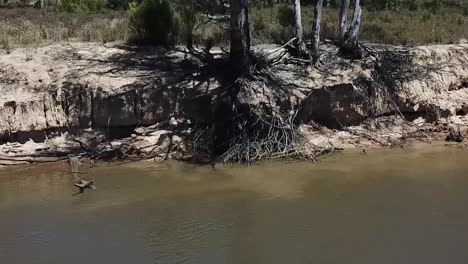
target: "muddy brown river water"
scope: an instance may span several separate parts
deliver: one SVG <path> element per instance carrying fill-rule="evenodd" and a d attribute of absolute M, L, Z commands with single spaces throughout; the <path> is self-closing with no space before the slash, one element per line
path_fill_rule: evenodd
<path fill-rule="evenodd" d="M 97 190 L 74 196 L 71 177 L 65 172 L 65 164 L 43 165 L 0 169 L 0 264 L 100 263 L 194 263 L 207 264 L 229 263 L 282 264 L 287 263 L 424 264 L 437 263 L 468 264 L 468 150 L 441 146 L 427 146 L 401 150 L 372 150 L 366 155 L 347 153 L 329 158 L 317 164 L 301 162 L 277 162 L 248 167 L 205 167 L 176 163 L 157 164 L 149 162 L 103 165 L 93 170 Z"/>

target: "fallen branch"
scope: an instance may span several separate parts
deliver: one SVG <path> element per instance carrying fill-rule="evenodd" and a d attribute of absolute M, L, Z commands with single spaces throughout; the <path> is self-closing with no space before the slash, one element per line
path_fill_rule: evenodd
<path fill-rule="evenodd" d="M 268 58 L 268 57 L 277 52 L 283 49 L 297 39 L 295 36 L 294 38 L 293 38 L 287 42 L 282 46 L 274 50 L 268 54 L 267 55 L 266 57 Z"/>
<path fill-rule="evenodd" d="M 67 159 L 67 157 L 54 157 L 36 156 L 0 156 L 0 161 L 10 161 L 25 162 L 38 163 L 42 163 L 55 162 Z"/>

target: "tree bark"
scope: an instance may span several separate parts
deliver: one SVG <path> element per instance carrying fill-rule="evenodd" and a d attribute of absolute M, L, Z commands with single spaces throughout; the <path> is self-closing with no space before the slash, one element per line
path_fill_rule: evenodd
<path fill-rule="evenodd" d="M 314 16 L 312 32 L 312 48 L 311 55 L 312 64 L 315 65 L 318 63 L 319 58 L 320 54 L 319 49 L 320 36 L 321 22 L 323 4 L 323 0 L 316 0 L 314 12 Z"/>
<path fill-rule="evenodd" d="M 341 0 L 341 4 L 339 18 L 339 41 L 343 41 L 345 34 L 346 34 L 348 25 L 347 24 L 347 19 L 350 2 L 350 0 Z"/>
<path fill-rule="evenodd" d="M 302 58 L 307 58 L 308 56 L 306 46 L 303 35 L 303 29 L 302 18 L 301 5 L 300 0 L 294 0 L 294 5 L 295 25 L 295 31 L 296 43 L 297 55 Z"/>
<path fill-rule="evenodd" d="M 356 0 L 355 5 L 352 23 L 348 32 L 347 40 L 345 41 L 355 44 L 357 44 L 359 31 L 360 29 L 361 22 L 362 16 L 362 9 L 360 4 L 360 0 Z"/>
<path fill-rule="evenodd" d="M 355 58 L 360 58 L 363 56 L 361 48 L 359 47 L 358 38 L 361 23 L 362 15 L 362 9 L 360 4 L 360 0 L 356 0 L 354 10 L 353 19 L 349 29 L 346 33 L 343 40 L 342 45 L 342 50 L 344 54 L 348 54 Z"/>
<path fill-rule="evenodd" d="M 251 59 L 250 49 L 251 41 L 249 20 L 248 7 L 248 0 L 231 0 L 231 6 L 230 4 L 231 12 L 230 28 L 231 30 L 231 39 L 230 56 L 233 69 L 236 74 L 241 74 L 250 71 Z"/>

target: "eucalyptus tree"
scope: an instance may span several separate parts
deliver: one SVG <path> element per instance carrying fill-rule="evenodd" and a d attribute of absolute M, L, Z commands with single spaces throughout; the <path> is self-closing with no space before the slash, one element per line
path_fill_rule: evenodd
<path fill-rule="evenodd" d="M 358 57 L 362 56 L 362 52 L 359 47 L 358 38 L 361 24 L 362 16 L 362 9 L 360 0 L 356 0 L 354 8 L 353 19 L 349 27 L 349 28 L 345 34 L 341 45 L 344 51 L 352 53 L 354 56 Z"/>
<path fill-rule="evenodd" d="M 249 19 L 249 6 L 248 8 L 249 0 L 231 0 L 230 5 L 230 57 L 233 68 L 237 75 L 246 72 L 250 71 L 251 61 L 251 37 Z"/>
<path fill-rule="evenodd" d="M 312 37 L 311 56 L 312 64 L 315 65 L 318 63 L 320 55 L 319 47 L 320 37 L 321 23 L 323 4 L 323 0 L 316 0 L 315 4 L 314 13 L 314 17 L 312 29 Z"/>
<path fill-rule="evenodd" d="M 307 51 L 306 44 L 304 40 L 304 32 L 303 28 L 302 19 L 301 0 L 293 0 L 294 2 L 294 9 L 295 25 L 295 29 L 296 45 L 297 55 L 300 57 L 306 58 L 308 56 Z"/>
<path fill-rule="evenodd" d="M 341 41 L 343 40 L 348 28 L 347 20 L 349 7 L 350 5 L 350 0 L 341 0 L 341 4 L 339 16 L 339 40 Z"/>

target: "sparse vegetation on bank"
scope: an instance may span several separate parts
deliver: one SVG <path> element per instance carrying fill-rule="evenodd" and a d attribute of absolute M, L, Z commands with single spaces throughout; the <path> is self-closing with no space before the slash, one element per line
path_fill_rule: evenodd
<path fill-rule="evenodd" d="M 452 43 L 456 43 L 462 39 L 468 39 L 468 14 L 466 15 L 459 9 L 446 9 L 436 13 L 433 13 L 428 10 L 417 10 L 413 11 L 404 9 L 399 11 L 393 10 L 371 10 L 365 9 L 360 34 L 360 39 L 364 41 L 398 45 L 447 44 Z M 293 26 L 293 13 L 285 6 L 278 6 L 271 8 L 253 8 L 251 11 L 251 17 L 255 42 L 272 42 L 280 44 L 292 38 L 294 33 Z M 325 39 L 336 39 L 338 31 L 338 20 L 339 10 L 334 8 L 324 8 L 323 12 L 321 37 Z M 305 39 L 309 40 L 312 27 L 313 11 L 312 6 L 306 6 L 302 8 L 303 16 L 302 16 L 305 33 Z"/>
<path fill-rule="evenodd" d="M 144 27 L 141 20 L 136 20 L 136 9 L 142 16 L 151 1 L 146 0 L 138 9 L 136 3 L 132 4 L 133 8 L 126 12 L 119 1 L 110 2 L 104 5 L 103 3 L 84 5 L 77 5 L 72 1 L 67 1 L 62 6 L 40 10 L 32 8 L 0 8 L 0 48 L 4 49 L 25 46 L 43 45 L 52 42 L 69 41 L 109 42 L 134 40 L 145 43 L 144 28 L 139 29 L 135 27 Z M 360 39 L 366 41 L 392 44 L 415 45 L 434 43 L 440 44 L 455 43 L 468 38 L 468 7 L 445 6 L 434 11 L 430 7 L 424 8 L 420 5 L 416 8 L 410 5 L 397 10 L 387 9 L 380 10 L 373 7 L 365 7 Z M 198 11 L 190 14 L 189 9 L 173 8 L 171 25 L 169 29 L 170 43 L 184 45 L 190 42 L 196 45 L 227 45 L 229 41 L 228 20 L 213 21 L 206 13 Z M 272 7 L 266 7 L 256 4 L 250 9 L 250 17 L 254 44 L 265 43 L 283 43 L 294 37 L 294 16 L 289 6 L 279 4 Z M 321 39 L 333 39 L 337 38 L 339 8 L 323 8 Z M 311 4 L 302 7 L 305 39 L 309 41 L 312 27 L 313 11 Z M 129 25 L 129 15 L 135 19 Z M 103 7 L 113 7 L 119 10 L 111 10 Z"/>
<path fill-rule="evenodd" d="M 35 46 L 44 45 L 56 42 L 71 41 L 102 42 L 125 41 L 128 37 L 127 25 L 128 25 L 127 13 L 122 11 L 109 11 L 98 13 L 65 13 L 48 10 L 42 12 L 39 10 L 31 8 L 21 8 L 19 9 L 0 9 L 0 49 L 13 48 L 25 46 Z"/>

